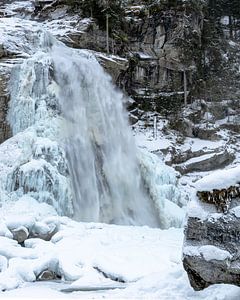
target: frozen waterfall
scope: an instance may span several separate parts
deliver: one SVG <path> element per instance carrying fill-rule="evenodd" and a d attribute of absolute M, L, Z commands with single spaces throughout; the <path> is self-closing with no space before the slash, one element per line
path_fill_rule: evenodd
<path fill-rule="evenodd" d="M 76 50 L 68 48 L 45 32 L 40 30 L 34 37 L 33 45 L 38 48 L 36 53 L 32 53 L 19 65 L 12 72 L 10 85 L 11 95 L 9 114 L 8 118 L 13 131 L 15 141 L 22 141 L 16 143 L 16 158 L 21 147 L 21 157 L 9 165 L 6 183 L 6 189 L 9 197 L 14 200 L 20 198 L 26 194 L 40 202 L 46 202 L 54 206 L 59 214 L 70 216 L 77 220 L 132 225 L 148 225 L 152 227 L 159 227 L 181 226 L 183 215 L 181 199 L 176 183 L 175 175 L 171 168 L 166 168 L 155 155 L 150 156 L 143 152 L 137 157 L 138 150 L 135 145 L 127 119 L 127 114 L 123 107 L 124 95 L 113 86 L 110 76 L 106 74 L 91 52 L 82 50 Z"/>

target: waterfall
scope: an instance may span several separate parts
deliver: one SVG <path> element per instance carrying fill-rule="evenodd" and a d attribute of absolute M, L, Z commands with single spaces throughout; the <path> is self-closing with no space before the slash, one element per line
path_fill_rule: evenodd
<path fill-rule="evenodd" d="M 65 120 L 64 134 L 65 138 L 65 148 L 71 176 L 74 194 L 74 205 L 75 217 L 80 220 L 89 221 L 100 221 L 118 224 L 147 224 L 153 226 L 158 226 L 157 217 L 150 201 L 143 187 L 136 156 L 136 150 L 131 132 L 127 120 L 127 115 L 123 108 L 123 94 L 114 87 L 109 76 L 104 71 L 94 57 L 83 52 L 73 55 L 72 50 L 57 46 L 53 47 L 52 54 L 56 81 L 60 88 L 59 99 L 61 110 Z"/>
<path fill-rule="evenodd" d="M 147 154 L 143 152 L 137 156 L 140 149 L 136 149 L 131 130 L 127 120 L 127 113 L 123 108 L 124 98 L 122 93 L 114 87 L 110 77 L 105 72 L 90 51 L 71 49 L 56 40 L 47 33 L 40 30 L 34 35 L 33 46 L 38 50 L 32 54 L 13 70 L 10 83 L 11 99 L 8 117 L 14 136 L 14 145 L 16 145 L 16 160 L 13 164 L 9 164 L 6 182 L 6 192 L 11 199 L 18 199 L 26 194 L 41 202 L 46 202 L 54 207 L 60 215 L 67 215 L 79 221 L 101 222 L 131 225 L 148 225 L 152 227 L 159 227 L 181 226 L 183 215 L 181 198 L 176 185 L 176 178 L 173 170 L 164 166 L 156 156 Z M 21 147 L 21 160 L 17 158 Z"/>

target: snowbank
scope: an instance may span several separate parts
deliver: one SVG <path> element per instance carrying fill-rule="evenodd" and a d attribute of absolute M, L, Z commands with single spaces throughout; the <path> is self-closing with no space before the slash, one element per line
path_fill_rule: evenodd
<path fill-rule="evenodd" d="M 226 170 L 220 170 L 213 172 L 209 175 L 204 177 L 196 182 L 195 186 L 198 191 L 212 191 L 213 189 L 217 189 L 219 190 L 233 186 L 234 186 L 240 183 L 240 166 L 237 166 L 237 167 Z"/>

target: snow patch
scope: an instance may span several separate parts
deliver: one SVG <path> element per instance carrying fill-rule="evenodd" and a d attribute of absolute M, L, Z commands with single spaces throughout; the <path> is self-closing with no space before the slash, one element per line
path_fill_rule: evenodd
<path fill-rule="evenodd" d="M 240 166 L 237 166 L 237 167 L 225 170 L 220 170 L 213 172 L 207 176 L 206 176 L 199 180 L 195 183 L 195 186 L 198 191 L 213 191 L 211 190 L 216 189 L 220 190 L 225 188 L 229 188 L 230 186 L 234 186 L 240 183 Z"/>

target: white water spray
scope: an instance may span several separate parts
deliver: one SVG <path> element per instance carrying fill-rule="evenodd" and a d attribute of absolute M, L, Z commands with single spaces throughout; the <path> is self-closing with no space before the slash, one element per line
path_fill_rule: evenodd
<path fill-rule="evenodd" d="M 94 58 L 81 52 L 73 57 L 73 52 L 64 47 L 54 46 L 52 51 L 56 80 L 60 88 L 59 101 L 65 121 L 65 130 L 66 150 L 74 193 L 74 201 L 75 219 L 87 221 L 100 221 L 118 224 L 147 224 L 151 226 L 158 226 L 157 218 L 152 204 L 141 185 L 141 178 L 136 157 L 136 150 L 131 132 L 127 122 L 127 116 L 123 109 L 123 95 L 115 89 L 111 82 L 110 78 Z"/>

